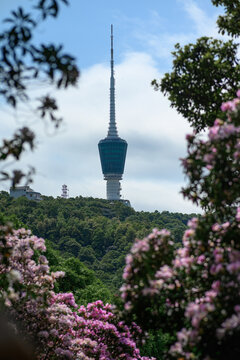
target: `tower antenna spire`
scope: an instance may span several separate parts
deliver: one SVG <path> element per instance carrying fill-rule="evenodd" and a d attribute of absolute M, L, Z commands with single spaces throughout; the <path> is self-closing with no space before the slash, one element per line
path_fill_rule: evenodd
<path fill-rule="evenodd" d="M 111 25 L 111 59 L 110 63 L 111 67 L 110 88 L 110 119 L 108 131 L 108 135 L 106 136 L 113 138 L 118 138 L 118 134 L 117 130 L 115 112 L 115 85 L 114 70 L 114 66 L 113 47 L 113 25 Z"/>
<path fill-rule="evenodd" d="M 111 23 L 111 75 L 115 75 L 113 74 L 114 66 L 113 51 L 113 26 Z"/>

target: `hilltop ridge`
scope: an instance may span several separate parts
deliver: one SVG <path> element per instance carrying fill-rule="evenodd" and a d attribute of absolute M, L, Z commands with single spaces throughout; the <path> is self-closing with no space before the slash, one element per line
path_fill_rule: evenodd
<path fill-rule="evenodd" d="M 88 268 L 94 271 L 97 277 L 114 292 L 120 287 L 122 279 L 122 272 L 125 261 L 125 257 L 132 245 L 135 238 L 142 238 L 150 233 L 153 228 L 166 228 L 171 231 L 175 238 L 175 242 L 180 242 L 188 220 L 196 214 L 191 214 L 171 213 L 167 211 L 159 212 L 158 211 L 152 212 L 136 211 L 120 202 L 101 199 L 78 197 L 66 199 L 49 197 L 43 196 L 43 200 L 39 202 L 30 201 L 23 197 L 16 199 L 11 198 L 7 192 L 0 192 L 0 212 L 31 229 L 33 234 L 46 239 L 53 249 L 58 250 L 63 258 L 68 259 L 72 257 L 78 259 Z"/>

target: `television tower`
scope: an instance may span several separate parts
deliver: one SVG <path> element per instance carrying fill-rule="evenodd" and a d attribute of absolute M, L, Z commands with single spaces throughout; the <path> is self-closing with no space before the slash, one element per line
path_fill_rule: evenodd
<path fill-rule="evenodd" d="M 107 182 L 107 200 L 121 200 L 121 193 L 120 195 L 121 188 L 120 181 L 124 172 L 124 168 L 126 156 L 127 148 L 127 142 L 119 137 L 118 134 L 115 116 L 115 85 L 114 70 L 113 47 L 113 25 L 111 25 L 111 59 L 110 63 L 111 67 L 110 88 L 110 118 L 107 136 L 105 139 L 99 141 L 98 145 L 101 163 L 102 170 L 104 178 Z"/>

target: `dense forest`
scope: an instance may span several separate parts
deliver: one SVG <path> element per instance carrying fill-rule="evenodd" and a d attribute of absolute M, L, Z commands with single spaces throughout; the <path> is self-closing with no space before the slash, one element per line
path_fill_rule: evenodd
<path fill-rule="evenodd" d="M 187 223 L 193 214 L 170 213 L 166 211 L 161 212 L 138 212 L 120 202 L 111 202 L 101 199 L 79 197 L 67 199 L 48 197 L 44 197 L 41 202 L 30 201 L 23 197 L 16 199 L 11 198 L 7 192 L 0 192 L 0 210 L 18 226 L 24 226 L 32 230 L 32 233 L 47 240 L 50 265 L 54 266 L 54 270 L 59 269 L 66 271 L 66 277 L 61 280 L 62 291 L 73 291 L 82 302 L 94 300 L 93 295 L 103 300 L 111 300 L 111 293 L 116 293 L 121 284 L 123 268 L 126 256 L 135 238 L 143 238 L 154 228 L 166 228 L 172 232 L 176 241 L 180 242 Z M 72 285 L 69 288 L 68 283 Z M 99 289 L 100 293 L 95 290 Z"/>

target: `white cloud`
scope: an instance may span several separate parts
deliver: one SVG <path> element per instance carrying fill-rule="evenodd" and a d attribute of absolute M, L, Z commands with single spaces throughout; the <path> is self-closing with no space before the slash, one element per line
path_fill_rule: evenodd
<path fill-rule="evenodd" d="M 182 45 L 189 43 L 194 38 L 194 34 L 193 33 L 187 34 L 182 33 L 172 34 L 165 33 L 155 34 L 145 32 L 145 33 L 140 34 L 140 33 L 135 37 L 137 37 L 146 44 L 146 45 L 148 49 L 153 55 L 155 57 L 159 59 L 168 59 L 172 58 L 171 52 L 174 51 L 174 47 L 176 43 L 180 43 Z"/>
<path fill-rule="evenodd" d="M 165 19 L 162 18 L 157 11 L 149 12 L 147 19 L 148 20 L 142 21 L 136 18 L 132 19 L 132 24 L 134 28 L 133 35 L 147 50 L 155 59 L 171 61 L 172 57 L 171 53 L 174 49 L 174 45 L 178 42 L 182 46 L 191 42 L 195 42 L 198 37 L 207 36 L 227 40 L 228 36 L 223 36 L 218 33 L 218 29 L 216 23 L 218 16 L 221 12 L 219 8 L 216 8 L 213 15 L 209 16 L 202 6 L 201 8 L 196 1 L 192 0 L 177 0 L 182 6 L 183 11 L 185 12 L 192 22 L 192 26 L 189 26 L 189 30 L 183 31 L 174 31 L 174 27 L 170 30 L 166 31 Z M 127 20 L 130 22 L 131 18 Z"/>
<path fill-rule="evenodd" d="M 123 193 L 137 210 L 166 210 L 184 212 L 190 212 L 196 209 L 190 203 L 184 202 L 179 192 L 184 181 L 178 158 L 184 156 L 186 144 L 185 139 L 185 134 L 191 131 L 186 120 L 182 119 L 174 110 L 169 107 L 169 103 L 160 92 L 155 92 L 150 85 L 152 79 L 160 76 L 151 57 L 144 53 L 131 53 L 126 56 L 122 63 L 116 65 L 116 111 L 119 135 L 128 141 L 129 146 L 123 183 Z M 109 118 L 109 68 L 100 64 L 82 71 L 82 75 L 78 88 L 62 91 L 57 93 L 58 100 L 61 105 L 61 111 L 66 123 L 62 131 L 57 136 L 46 136 L 46 132 L 40 123 L 35 128 L 38 134 L 39 142 L 38 149 L 32 154 L 28 153 L 24 159 L 24 164 L 32 164 L 36 166 L 38 172 L 32 187 L 44 194 L 56 196 L 61 195 L 61 184 L 65 183 L 69 186 L 71 196 L 83 195 L 81 196 L 105 197 L 105 183 L 102 176 L 98 151 L 97 147 L 98 141 L 106 136 Z M 12 120 L 13 128 L 16 123 Z"/>
<path fill-rule="evenodd" d="M 189 16 L 193 22 L 195 26 L 197 36 L 206 36 L 219 37 L 216 22 L 219 12 L 218 10 L 215 11 L 214 16 L 208 16 L 206 12 L 200 7 L 198 5 L 194 0 L 179 0 L 183 5 L 186 12 Z"/>

